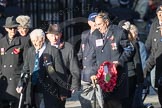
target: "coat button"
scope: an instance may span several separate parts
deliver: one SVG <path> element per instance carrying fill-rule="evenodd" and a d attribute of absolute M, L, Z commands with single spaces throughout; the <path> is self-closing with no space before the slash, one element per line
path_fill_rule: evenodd
<path fill-rule="evenodd" d="M 12 79 L 13 78 L 9 78 L 10 82 Z"/>
<path fill-rule="evenodd" d="M 11 54 L 14 54 L 12 51 Z"/>
<path fill-rule="evenodd" d="M 11 65 L 8 67 L 12 67 L 12 65 Z"/>
<path fill-rule="evenodd" d="M 87 58 L 88 57 L 84 57 L 85 61 Z"/>
<path fill-rule="evenodd" d="M 83 68 L 86 68 L 86 66 L 83 66 Z"/>
<path fill-rule="evenodd" d="M 48 78 L 48 76 L 45 77 Z"/>
<path fill-rule="evenodd" d="M 4 65 L 4 68 L 6 68 L 6 65 Z"/>
<path fill-rule="evenodd" d="M 103 51 L 104 50 L 100 51 L 103 52 Z"/>

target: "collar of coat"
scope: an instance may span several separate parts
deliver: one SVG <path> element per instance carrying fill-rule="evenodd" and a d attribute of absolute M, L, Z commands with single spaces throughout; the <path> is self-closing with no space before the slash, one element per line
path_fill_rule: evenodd
<path fill-rule="evenodd" d="M 60 49 L 64 48 L 65 42 L 60 42 L 59 46 L 59 50 Z"/>

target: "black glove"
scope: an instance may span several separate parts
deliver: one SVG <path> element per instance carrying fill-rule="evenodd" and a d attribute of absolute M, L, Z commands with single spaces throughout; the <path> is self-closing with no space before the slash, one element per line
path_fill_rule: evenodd
<path fill-rule="evenodd" d="M 145 78 L 144 79 L 143 85 L 145 89 L 150 86 L 151 82 L 150 76 L 148 76 Z"/>

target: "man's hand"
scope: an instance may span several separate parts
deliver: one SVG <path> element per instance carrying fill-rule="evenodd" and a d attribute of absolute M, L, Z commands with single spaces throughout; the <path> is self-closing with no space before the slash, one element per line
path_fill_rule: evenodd
<path fill-rule="evenodd" d="M 17 93 L 22 93 L 23 87 L 17 87 L 16 89 Z"/>
<path fill-rule="evenodd" d="M 148 76 L 145 78 L 144 79 L 143 85 L 145 89 L 146 88 L 151 85 L 149 84 L 151 83 L 150 80 L 150 76 Z"/>
<path fill-rule="evenodd" d="M 92 83 L 94 86 L 94 88 L 97 82 L 97 76 L 95 75 L 93 75 L 89 78 L 91 78 Z"/>
<path fill-rule="evenodd" d="M 61 101 L 67 100 L 65 99 L 68 97 L 64 96 L 60 96 Z"/>
<path fill-rule="evenodd" d="M 119 63 L 118 61 L 113 61 L 113 63 L 116 67 L 120 64 Z"/>

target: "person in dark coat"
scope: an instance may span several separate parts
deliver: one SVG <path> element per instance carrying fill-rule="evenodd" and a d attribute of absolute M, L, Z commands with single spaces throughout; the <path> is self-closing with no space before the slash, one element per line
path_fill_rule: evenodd
<path fill-rule="evenodd" d="M 78 57 L 81 62 L 81 63 L 83 66 L 83 68 L 81 72 L 81 84 L 82 86 L 81 93 L 79 97 L 79 98 L 81 105 L 82 108 L 92 108 L 93 106 L 93 99 L 94 95 L 95 95 L 93 87 L 93 84 L 90 77 L 97 74 L 97 66 L 95 50 L 94 43 L 95 45 L 95 38 L 97 38 L 93 35 L 101 35 L 99 31 L 97 29 L 96 31 L 95 21 L 95 17 L 98 15 L 96 14 L 98 13 L 94 12 L 90 14 L 89 15 L 88 20 L 88 24 L 90 27 L 90 29 L 82 32 L 81 37 L 81 42 L 80 49 L 78 53 Z M 97 103 L 97 108 L 99 107 L 103 108 L 103 103 L 101 99 L 102 95 L 100 88 L 98 87 L 98 95 L 95 96 L 97 99 L 98 105 Z M 98 86 L 98 84 L 96 85 Z"/>
<path fill-rule="evenodd" d="M 21 93 L 23 89 L 25 86 L 23 85 L 26 85 L 28 99 L 29 103 L 31 103 L 31 107 L 42 108 L 60 108 L 61 105 L 60 100 L 62 101 L 67 98 L 66 83 L 66 78 L 62 60 L 60 54 L 59 50 L 54 47 L 51 47 L 51 45 L 46 44 L 45 39 L 45 34 L 42 29 L 34 29 L 30 34 L 30 38 L 32 42 L 33 46 L 34 47 L 29 48 L 26 57 L 22 72 L 22 76 L 16 89 L 18 93 Z M 37 53 L 38 54 L 39 54 L 37 60 L 36 57 Z M 35 71 L 36 66 L 37 67 L 38 67 L 37 71 Z M 37 61 L 37 66 L 36 64 Z"/>
<path fill-rule="evenodd" d="M 116 25 L 114 25 L 110 23 L 110 19 L 107 13 L 103 13 L 101 12 L 96 16 L 95 21 L 97 29 L 102 33 L 102 35 L 96 39 L 96 51 L 97 65 L 100 66 L 103 62 L 108 61 L 114 63 L 116 67 L 118 73 L 117 74 L 117 80 L 116 85 L 113 91 L 111 92 L 104 92 L 103 90 L 104 106 L 106 108 L 122 108 L 122 104 L 121 100 L 127 97 L 128 97 L 128 74 L 126 62 L 133 56 L 133 50 L 128 39 L 128 37 L 123 30 Z M 98 77 L 95 76 L 91 76 L 92 80 L 94 80 Z"/>
<path fill-rule="evenodd" d="M 65 42 L 62 38 L 62 32 L 60 27 L 59 24 L 50 24 L 48 29 L 46 33 L 48 34 L 46 34 L 48 41 L 49 39 L 50 45 L 51 45 L 59 49 L 60 49 L 62 58 L 64 63 L 67 76 L 67 82 L 68 86 L 67 88 L 69 92 L 68 93 L 68 97 L 71 97 L 71 93 L 73 93 L 78 90 L 79 90 L 80 86 L 80 71 L 77 60 L 73 47 L 69 42 Z M 60 108 L 66 108 L 65 107 L 65 102 L 67 101 L 59 101 L 62 103 L 62 107 L 60 105 Z"/>
<path fill-rule="evenodd" d="M 157 40 L 156 41 L 156 37 L 157 37 L 161 36 L 159 34 L 160 32 L 158 28 L 161 24 L 162 26 L 162 18 L 160 17 L 161 13 L 161 10 L 159 10 L 161 5 L 157 8 L 156 13 L 156 14 L 158 18 L 155 18 L 155 19 L 151 25 L 149 33 L 146 41 L 145 44 L 147 51 L 150 52 L 152 48 L 156 48 L 155 47 L 156 44 L 155 44 Z"/>
<path fill-rule="evenodd" d="M 161 39 L 162 35 L 162 5 L 161 5 L 157 8 L 156 12 L 158 19 L 153 22 L 151 26 L 149 34 L 145 44 L 148 51 L 149 50 L 150 50 L 150 54 L 147 60 L 145 69 L 144 70 L 144 74 L 145 72 L 144 76 L 146 77 L 150 71 L 151 71 L 154 66 L 155 66 L 155 87 L 158 88 L 158 95 L 159 101 L 162 107 L 162 76 L 161 72 L 162 68 L 161 64 L 162 58 L 162 48 L 161 50 L 162 44 L 162 37 Z M 145 81 L 146 83 L 146 78 Z"/>
<path fill-rule="evenodd" d="M 31 30 L 31 20 L 29 16 L 23 15 L 19 15 L 21 16 L 16 17 L 16 21 L 18 24 L 18 25 L 17 29 L 21 39 L 24 45 L 25 45 L 24 54 L 23 56 L 25 57 L 27 53 L 28 48 L 32 46 L 32 45 L 29 34 L 30 34 Z M 28 96 L 27 98 L 25 94 L 23 98 L 24 98 L 23 102 L 24 100 L 24 104 L 28 105 L 30 103 L 26 102 L 28 99 L 27 100 Z"/>
<path fill-rule="evenodd" d="M 19 24 L 17 30 L 18 28 L 18 33 L 19 33 L 21 37 L 23 42 L 26 46 L 26 48 L 33 46 L 32 45 L 29 34 L 30 34 L 31 30 L 31 20 L 29 16 L 25 15 L 19 15 L 16 19 L 17 23 Z M 27 51 L 27 49 L 24 50 Z M 27 53 L 26 51 L 25 54 Z"/>
<path fill-rule="evenodd" d="M 129 41 L 130 41 L 134 49 L 134 53 L 131 59 L 127 62 L 128 68 L 128 77 L 129 93 L 129 97 L 125 99 L 124 99 L 123 103 L 123 107 L 126 108 L 134 108 L 143 107 L 142 98 L 142 88 L 141 90 L 142 86 L 144 77 L 143 76 L 142 59 L 145 59 L 146 61 L 146 57 L 141 59 L 140 49 L 140 45 L 139 43 L 140 41 L 138 39 L 138 30 L 136 26 L 129 23 L 131 22 L 128 21 L 124 21 L 122 25 L 121 23 L 121 27 L 126 30 L 127 30 L 128 34 Z M 138 92 L 140 87 L 140 92 L 137 94 L 136 92 L 138 88 Z M 139 103 L 134 103 L 136 102 L 141 102 Z M 145 51 L 144 49 L 143 53 Z"/>
<path fill-rule="evenodd" d="M 4 103 L 2 104 L 8 104 L 3 106 L 5 107 L 8 107 L 17 108 L 18 103 L 19 95 L 16 91 L 17 84 L 20 77 L 20 72 L 22 68 L 24 61 L 24 56 L 23 58 L 24 50 L 25 46 L 24 45 L 22 42 L 21 38 L 16 34 L 17 32 L 17 28 L 18 24 L 16 22 L 15 17 L 11 16 L 13 17 L 8 17 L 6 18 L 6 22 L 4 26 L 5 30 L 7 31 L 7 35 L 0 40 L 0 62 L 0 75 L 1 79 L 0 82 L 1 86 L 0 95 L 1 98 L 0 101 Z M 6 81 L 6 83 L 2 83 L 5 81 Z M 10 107 L 9 105 L 10 103 Z"/>

